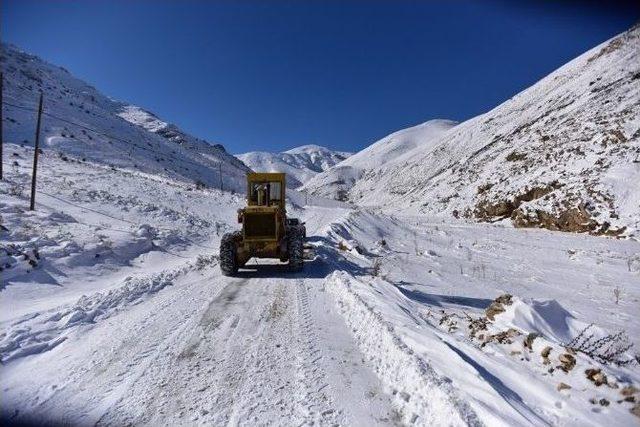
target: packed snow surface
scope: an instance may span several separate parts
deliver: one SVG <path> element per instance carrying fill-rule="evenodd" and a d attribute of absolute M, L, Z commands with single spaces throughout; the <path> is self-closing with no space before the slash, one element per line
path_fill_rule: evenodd
<path fill-rule="evenodd" d="M 236 156 L 255 172 L 285 172 L 287 175 L 287 188 L 297 188 L 316 175 L 334 166 L 349 157 L 352 153 L 331 150 L 325 147 L 314 145 L 304 145 L 279 153 L 259 152 L 261 151 L 244 153 Z"/>

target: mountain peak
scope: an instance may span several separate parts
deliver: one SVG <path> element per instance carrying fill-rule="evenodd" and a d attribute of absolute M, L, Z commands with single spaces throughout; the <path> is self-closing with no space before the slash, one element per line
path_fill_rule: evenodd
<path fill-rule="evenodd" d="M 312 144 L 308 144 L 291 149 L 280 153 L 258 152 L 251 152 L 240 154 L 236 156 L 252 169 L 256 171 L 273 172 L 283 172 L 287 173 L 287 186 L 290 188 L 297 188 L 319 173 L 325 171 L 346 159 L 352 153 L 335 151 L 319 145 Z"/>

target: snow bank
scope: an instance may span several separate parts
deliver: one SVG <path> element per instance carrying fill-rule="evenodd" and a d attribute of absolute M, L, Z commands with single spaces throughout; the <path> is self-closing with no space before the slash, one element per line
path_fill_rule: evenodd
<path fill-rule="evenodd" d="M 529 299 L 525 300 L 514 297 L 511 305 L 507 306 L 505 311 L 496 316 L 495 324 L 496 328 L 505 330 L 512 327 L 522 331 L 538 333 L 558 343 L 567 343 L 588 326 L 588 324 L 578 320 L 555 300 L 541 300 Z"/>
<path fill-rule="evenodd" d="M 344 271 L 329 276 L 326 286 L 373 370 L 394 395 L 404 421 L 428 407 L 433 394 L 417 394 L 412 387 L 416 382 L 426 389 L 439 387 L 439 379 L 471 408 L 477 419 L 488 425 L 600 425 L 608 420 L 624 425 L 634 418 L 628 411 L 632 406 L 620 392 L 637 385 L 639 377 L 637 364 L 616 366 L 593 354 L 581 352 L 602 337 L 617 337 L 609 343 L 628 345 L 623 332 L 618 342 L 616 329 L 623 321 L 604 322 L 609 329 L 591 326 L 583 337 L 590 339 L 589 344 L 574 351 L 566 348 L 588 325 L 585 318 L 601 324 L 604 314 L 615 308 L 624 319 L 623 302 L 633 299 L 633 294 L 622 296 L 621 306 L 611 302 L 610 289 L 595 281 L 593 296 L 583 290 L 596 264 L 616 285 L 637 277 L 627 265 L 627 251 L 635 252 L 637 245 L 632 242 L 538 231 L 532 232 L 485 225 L 446 225 L 414 217 L 402 219 L 375 214 L 369 209 L 361 208 L 337 219 L 323 230 L 337 259 L 345 259 L 337 266 Z M 487 320 L 485 311 L 504 290 L 527 297 L 513 296 L 493 321 Z M 576 248 L 584 248 L 581 271 L 574 276 L 567 276 L 567 269 L 576 269 Z M 585 373 L 598 371 L 608 379 L 608 383 L 597 386 Z M 621 360 L 632 360 L 634 348 L 622 355 Z M 634 336 L 633 324 L 626 322 L 624 327 Z M 529 236 L 525 244 L 522 239 L 523 233 Z M 402 400 L 410 394 L 409 403 Z"/>
<path fill-rule="evenodd" d="M 195 269 L 200 270 L 216 263 L 217 257 L 199 257 L 195 264 L 188 262 L 178 268 L 163 271 L 159 273 L 125 278 L 120 286 L 104 292 L 100 292 L 87 296 L 83 295 L 75 304 L 60 307 L 51 311 L 31 314 L 15 322 L 3 332 L 0 338 L 0 359 L 3 363 L 23 357 L 48 351 L 66 340 L 72 328 L 82 325 L 93 324 L 108 318 L 129 306 L 138 304 L 148 297 L 173 284 L 176 279 Z"/>
<path fill-rule="evenodd" d="M 336 300 L 349 327 L 353 330 L 355 338 L 361 350 L 369 360 L 372 367 L 383 382 L 393 392 L 395 404 L 400 408 L 403 422 L 410 424 L 431 425 L 482 425 L 475 413 L 457 394 L 445 378 L 438 375 L 429 364 L 409 347 L 395 331 L 394 326 L 364 301 L 352 288 L 357 281 L 354 277 L 343 271 L 333 273 L 327 280 L 327 288 Z"/>

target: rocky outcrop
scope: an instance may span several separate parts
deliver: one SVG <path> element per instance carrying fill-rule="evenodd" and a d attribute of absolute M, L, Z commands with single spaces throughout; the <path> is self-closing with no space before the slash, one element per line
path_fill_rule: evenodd
<path fill-rule="evenodd" d="M 544 228 L 550 230 L 557 231 L 583 233 L 588 233 L 593 235 L 614 236 L 619 236 L 625 232 L 626 227 L 616 228 L 611 227 L 610 223 L 605 221 L 601 223 L 594 219 L 582 203 L 577 206 L 565 209 L 556 215 L 539 209 L 515 209 L 512 213 L 510 218 L 515 228 Z"/>
<path fill-rule="evenodd" d="M 598 222 L 583 202 L 577 198 L 573 200 L 555 200 L 555 191 L 563 186 L 556 181 L 550 183 L 527 188 L 510 199 L 491 198 L 486 191 L 492 187 L 488 184 L 478 187 L 478 195 L 483 197 L 475 206 L 472 216 L 481 221 L 493 222 L 509 218 L 515 228 L 543 228 L 555 231 L 586 233 L 601 235 L 617 236 L 625 232 L 625 227 L 613 228 L 610 223 L 606 221 Z M 542 198 L 552 201 L 553 209 L 542 209 L 527 202 L 533 202 Z"/>
<path fill-rule="evenodd" d="M 590 232 L 596 230 L 598 226 L 596 222 L 586 210 L 583 205 L 567 209 L 563 211 L 557 216 L 541 210 L 526 211 L 526 210 L 517 209 L 512 212 L 511 219 L 514 226 L 518 228 L 530 227 L 543 228 L 556 231 L 579 232 Z"/>

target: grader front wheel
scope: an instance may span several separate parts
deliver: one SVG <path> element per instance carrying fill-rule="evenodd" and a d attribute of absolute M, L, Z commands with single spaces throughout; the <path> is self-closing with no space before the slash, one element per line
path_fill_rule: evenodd
<path fill-rule="evenodd" d="M 289 256 L 289 261 L 288 265 L 290 271 L 297 272 L 303 270 L 304 260 L 304 238 L 303 233 L 296 229 L 289 234 L 288 248 Z"/>
<path fill-rule="evenodd" d="M 236 251 L 237 253 L 237 244 L 236 244 L 238 237 L 242 235 L 236 231 L 232 233 L 226 233 L 223 237 L 220 244 L 220 268 L 223 275 L 230 276 L 237 274 L 239 265 L 238 266 Z"/>

